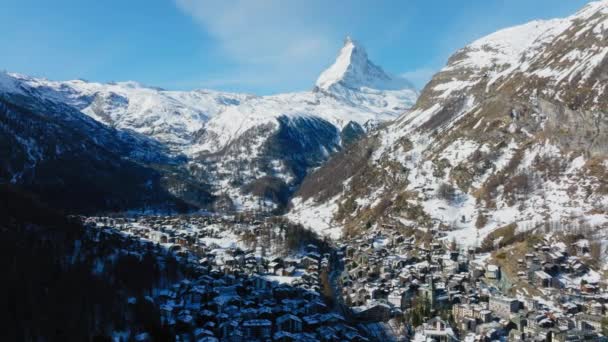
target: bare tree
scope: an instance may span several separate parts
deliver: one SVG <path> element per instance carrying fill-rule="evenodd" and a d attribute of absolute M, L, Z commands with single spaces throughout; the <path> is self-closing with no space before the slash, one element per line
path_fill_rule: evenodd
<path fill-rule="evenodd" d="M 437 195 L 441 198 L 451 203 L 454 199 L 456 190 L 455 190 L 454 186 L 448 183 L 441 183 L 437 191 Z"/>

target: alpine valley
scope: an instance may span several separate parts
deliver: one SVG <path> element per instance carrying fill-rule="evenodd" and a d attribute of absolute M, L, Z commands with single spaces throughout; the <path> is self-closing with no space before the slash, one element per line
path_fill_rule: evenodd
<path fill-rule="evenodd" d="M 347 36 L 336 59 L 307 91 L 263 96 L 207 90 L 173 91 L 132 82 L 98 83 L 83 80 L 57 81 L 0 71 L 0 248 L 9 256 L 0 258 L 5 277 L 0 286 L 7 309 L 0 314 L 10 341 L 463 341 L 607 341 L 608 325 L 608 0 L 591 2 L 566 18 L 534 21 L 492 33 L 456 51 L 420 92 L 402 76 L 391 75 L 370 60 L 363 46 Z"/>
<path fill-rule="evenodd" d="M 12 143 L 13 149 L 3 156 L 2 181 L 33 187 L 45 187 L 61 181 L 58 186 L 72 188 L 81 177 L 70 170 L 51 166 L 61 160 L 75 160 L 73 153 L 83 153 L 79 161 L 113 159 L 105 170 L 108 176 L 130 169 L 125 166 L 110 171 L 111 163 L 128 163 L 151 174 L 127 181 L 132 187 L 145 186 L 150 189 L 139 193 L 147 199 L 127 204 L 123 209 L 143 209 L 160 208 L 170 201 L 178 201 L 191 206 L 223 211 L 284 208 L 295 190 L 310 170 L 319 166 L 337 151 L 364 136 L 366 132 L 406 112 L 414 103 L 418 94 L 407 80 L 388 75 L 379 67 L 370 62 L 363 48 L 348 37 L 334 64 L 322 73 L 312 91 L 265 96 L 259 96 L 203 90 L 183 92 L 146 87 L 134 82 L 103 84 L 79 80 L 59 82 L 13 74 L 1 74 L 3 138 Z M 119 194 L 106 185 L 103 178 L 77 188 L 84 191 L 101 191 L 86 198 L 103 198 L 108 205 L 113 204 Z M 35 120 L 53 123 L 57 128 L 51 132 L 26 132 L 15 125 L 31 126 Z M 43 189 L 40 193 L 50 197 L 53 190 Z M 83 143 L 80 137 L 71 135 L 83 135 L 92 141 Z M 117 191 L 133 192 L 127 187 Z"/>

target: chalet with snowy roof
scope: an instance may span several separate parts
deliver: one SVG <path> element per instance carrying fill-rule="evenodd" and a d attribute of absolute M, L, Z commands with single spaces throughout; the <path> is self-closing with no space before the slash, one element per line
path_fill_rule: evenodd
<path fill-rule="evenodd" d="M 302 321 L 299 317 L 292 314 L 286 314 L 281 316 L 276 319 L 276 327 L 278 330 L 285 331 L 292 333 L 296 333 L 301 332 L 303 327 L 302 325 Z"/>
<path fill-rule="evenodd" d="M 438 317 L 436 317 L 429 320 L 416 329 L 416 334 L 413 340 L 416 341 L 426 341 L 451 342 L 456 342 L 457 340 L 456 336 L 453 330 L 449 324 L 445 321 Z"/>
<path fill-rule="evenodd" d="M 533 273 L 534 275 L 533 280 L 535 285 L 539 287 L 546 288 L 553 287 L 554 283 L 553 276 L 544 271 L 539 270 Z"/>
<path fill-rule="evenodd" d="M 490 264 L 486 266 L 485 275 L 486 278 L 492 280 L 496 280 L 500 279 L 500 267 L 496 265 L 492 264 Z"/>
<path fill-rule="evenodd" d="M 249 341 L 263 341 L 271 337 L 272 327 L 272 321 L 265 319 L 254 319 L 252 320 L 247 320 L 242 323 L 242 328 L 244 337 Z"/>
<path fill-rule="evenodd" d="M 356 318 L 360 320 L 376 322 L 381 321 L 386 321 L 390 318 L 391 310 L 390 306 L 384 303 L 374 302 L 367 305 L 353 307 L 352 310 Z"/>

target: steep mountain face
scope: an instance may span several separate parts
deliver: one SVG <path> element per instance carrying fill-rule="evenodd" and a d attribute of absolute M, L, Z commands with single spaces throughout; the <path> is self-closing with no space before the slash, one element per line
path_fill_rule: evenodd
<path fill-rule="evenodd" d="M 401 113 L 413 105 L 416 95 L 411 91 L 415 88 L 408 80 L 387 74 L 383 69 L 370 61 L 364 48 L 348 36 L 335 62 L 320 75 L 313 90 L 336 98 L 343 102 L 358 106 L 364 105 L 372 108 L 386 108 Z"/>
<path fill-rule="evenodd" d="M 332 65 L 320 75 L 316 83 L 316 88 L 327 91 L 335 91 L 341 87 L 355 89 L 369 88 L 383 90 L 400 90 L 414 87 L 407 80 L 388 75 L 384 70 L 370 61 L 364 48 L 354 41 L 351 37 L 347 37 L 341 50 L 334 64 Z"/>
<path fill-rule="evenodd" d="M 88 117 L 70 106 L 60 103 L 41 99 L 28 88 L 5 75 L 0 77 L 0 142 L 5 148 L 1 150 L 0 183 L 13 183 L 39 195 L 41 199 L 69 212 L 113 211 L 128 208 L 151 209 L 185 209 L 189 206 L 177 197 L 182 197 L 174 187 L 198 190 L 198 201 L 191 202 L 199 207 L 210 203 L 212 196 L 202 185 L 183 182 L 174 174 L 165 174 L 162 170 L 175 169 L 179 162 L 168 156 L 163 145 L 146 137 L 112 129 Z"/>
<path fill-rule="evenodd" d="M 182 92 L 146 87 L 133 82 L 104 84 L 81 81 L 56 82 L 14 74 L 4 75 L 0 79 L 5 88 L 27 88 L 29 96 L 70 107 L 124 134 L 144 136 L 170 152 L 172 158 L 180 161 L 179 172 L 183 174 L 180 178 L 193 177 L 195 182 L 212 185 L 211 192 L 216 198 L 216 209 L 276 209 L 286 204 L 290 196 L 310 169 L 319 166 L 332 154 L 364 134 L 367 129 L 395 118 L 412 106 L 418 94 L 407 81 L 389 75 L 369 61 L 364 49 L 348 38 L 334 65 L 321 75 L 318 84 L 312 91 L 266 96 L 227 93 L 205 90 Z M 172 192 L 179 192 L 180 186 L 175 186 Z M 171 167 L 171 175 L 177 170 Z"/>
<path fill-rule="evenodd" d="M 519 231 L 537 228 L 541 226 L 566 227 L 585 225 L 605 228 L 608 221 L 607 161 L 608 133 L 606 78 L 608 67 L 608 1 L 592 2 L 569 18 L 533 22 L 500 31 L 478 40 L 454 54 L 443 69 L 426 85 L 413 109 L 332 160 L 305 180 L 290 215 L 293 220 L 304 222 L 311 220 L 326 234 L 337 236 L 343 233 L 354 234 L 382 223 L 398 227 L 431 228 L 445 230 L 445 239 L 453 239 L 462 244 L 475 245 L 500 227 L 516 222 Z M 349 169 L 338 172 L 342 178 L 336 179 L 336 171 L 345 166 Z"/>

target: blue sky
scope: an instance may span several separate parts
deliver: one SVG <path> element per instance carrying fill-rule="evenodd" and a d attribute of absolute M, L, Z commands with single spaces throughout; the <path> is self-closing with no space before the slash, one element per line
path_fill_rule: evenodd
<path fill-rule="evenodd" d="M 79 78 L 100 82 L 132 80 L 169 89 L 207 88 L 263 94 L 310 89 L 321 71 L 332 63 L 346 35 L 350 35 L 366 47 L 371 60 L 393 74 L 404 74 L 419 87 L 444 65 L 451 53 L 475 39 L 499 29 L 535 19 L 567 16 L 583 6 L 588 0 L 335 0 L 102 0 L 2 0 L 0 6 L 0 69 L 59 80 Z"/>

